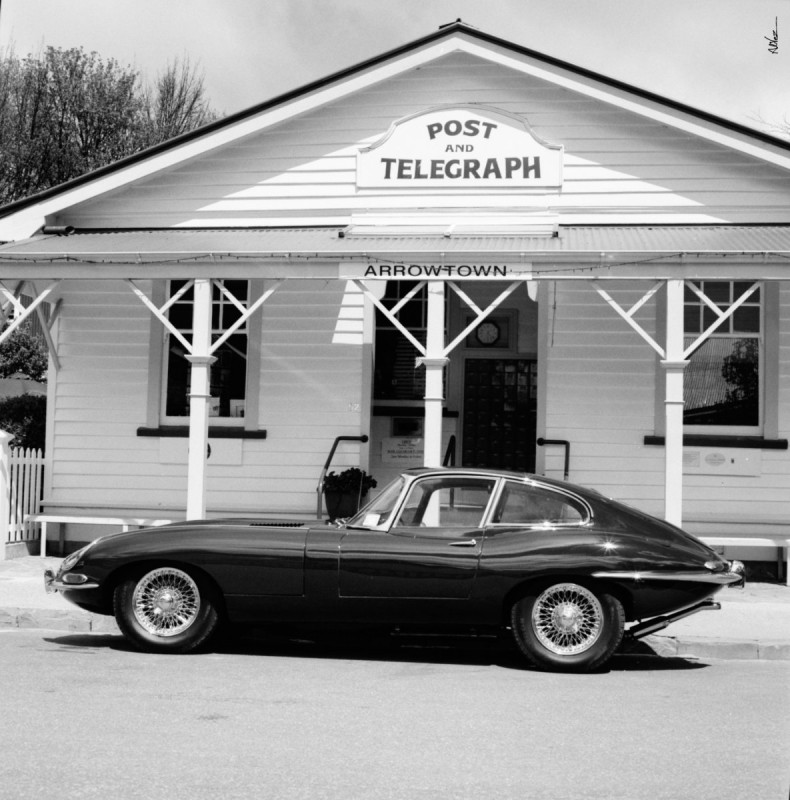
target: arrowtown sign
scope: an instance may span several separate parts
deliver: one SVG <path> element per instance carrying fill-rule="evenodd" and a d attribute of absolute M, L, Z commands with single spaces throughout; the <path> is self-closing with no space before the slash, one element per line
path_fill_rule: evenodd
<path fill-rule="evenodd" d="M 530 279 L 532 275 L 532 264 L 528 262 L 518 263 L 411 263 L 386 262 L 376 263 L 371 261 L 359 262 L 349 261 L 341 264 L 339 274 L 340 279 L 385 279 L 450 280 L 505 280 Z"/>
<path fill-rule="evenodd" d="M 557 189 L 562 183 L 562 146 L 545 144 L 534 135 L 523 119 L 499 110 L 481 106 L 451 106 L 433 109 L 395 122 L 383 138 L 360 151 L 357 156 L 357 185 L 359 189 L 380 188 L 472 188 L 491 189 L 524 188 Z"/>

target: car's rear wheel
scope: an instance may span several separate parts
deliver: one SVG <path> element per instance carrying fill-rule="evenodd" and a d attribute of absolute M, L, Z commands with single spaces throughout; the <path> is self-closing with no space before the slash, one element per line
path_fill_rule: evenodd
<path fill-rule="evenodd" d="M 625 617 L 622 605 L 619 600 L 606 592 L 595 590 L 571 581 L 564 581 L 542 586 L 530 592 L 512 606 L 511 621 L 514 638 L 521 651 L 531 664 L 542 669 L 562 671 L 589 671 L 600 667 L 608 661 L 622 640 Z"/>
<path fill-rule="evenodd" d="M 121 582 L 116 588 L 114 595 L 114 611 L 120 630 L 135 646 L 147 651 L 184 653 L 193 651 L 206 642 L 215 632 L 219 624 L 219 615 L 213 593 L 208 583 L 182 569 L 171 566 L 161 566 L 140 573 Z"/>

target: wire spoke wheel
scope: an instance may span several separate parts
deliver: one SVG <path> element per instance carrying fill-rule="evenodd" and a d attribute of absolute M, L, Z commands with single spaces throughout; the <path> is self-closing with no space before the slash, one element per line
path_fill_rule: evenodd
<path fill-rule="evenodd" d="M 578 584 L 565 583 L 552 586 L 539 596 L 532 610 L 532 626 L 538 639 L 548 650 L 559 655 L 574 655 L 585 651 L 594 645 L 601 633 L 604 616 L 602 606 L 594 594 Z"/>
<path fill-rule="evenodd" d="M 197 583 L 186 573 L 173 567 L 164 567 L 152 571 L 143 576 L 138 582 L 133 593 L 132 602 L 134 616 L 142 628 L 154 636 L 165 637 L 175 636 L 187 630 L 196 620 L 200 611 L 201 599 Z"/>
<path fill-rule="evenodd" d="M 566 580 L 535 587 L 514 603 L 511 609 L 512 634 L 521 652 L 532 665 L 542 669 L 565 671 L 589 671 L 605 664 L 617 649 L 623 637 L 625 618 L 623 606 L 619 599 L 602 589 Z"/>

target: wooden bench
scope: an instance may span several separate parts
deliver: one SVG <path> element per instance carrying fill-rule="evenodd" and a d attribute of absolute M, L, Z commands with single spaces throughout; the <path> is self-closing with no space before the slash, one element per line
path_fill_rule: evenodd
<path fill-rule="evenodd" d="M 170 519 L 160 519 L 140 517 L 123 517 L 40 513 L 26 515 L 25 520 L 28 522 L 41 523 L 41 536 L 40 557 L 46 556 L 47 528 L 48 523 L 63 523 L 101 525 L 119 526 L 123 532 L 135 528 L 164 525 L 175 521 Z"/>
<path fill-rule="evenodd" d="M 790 586 L 790 538 L 781 535 L 777 536 L 743 536 L 739 537 L 729 536 L 713 536 L 701 535 L 697 537 L 709 546 L 754 547 L 770 547 L 783 551 L 778 560 L 778 568 L 782 569 L 782 559 L 784 559 L 784 575 L 786 583 Z M 782 578 L 781 573 L 776 577 Z"/>

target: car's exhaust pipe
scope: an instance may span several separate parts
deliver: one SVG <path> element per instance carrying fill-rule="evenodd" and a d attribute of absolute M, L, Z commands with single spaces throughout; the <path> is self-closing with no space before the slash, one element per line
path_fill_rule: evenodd
<path fill-rule="evenodd" d="M 638 624 L 627 630 L 625 634 L 628 639 L 639 639 L 664 628 L 678 620 L 692 615 L 698 612 L 708 610 L 720 610 L 722 604 L 710 600 L 706 600 L 696 605 L 681 611 L 671 614 L 650 619 Z"/>

